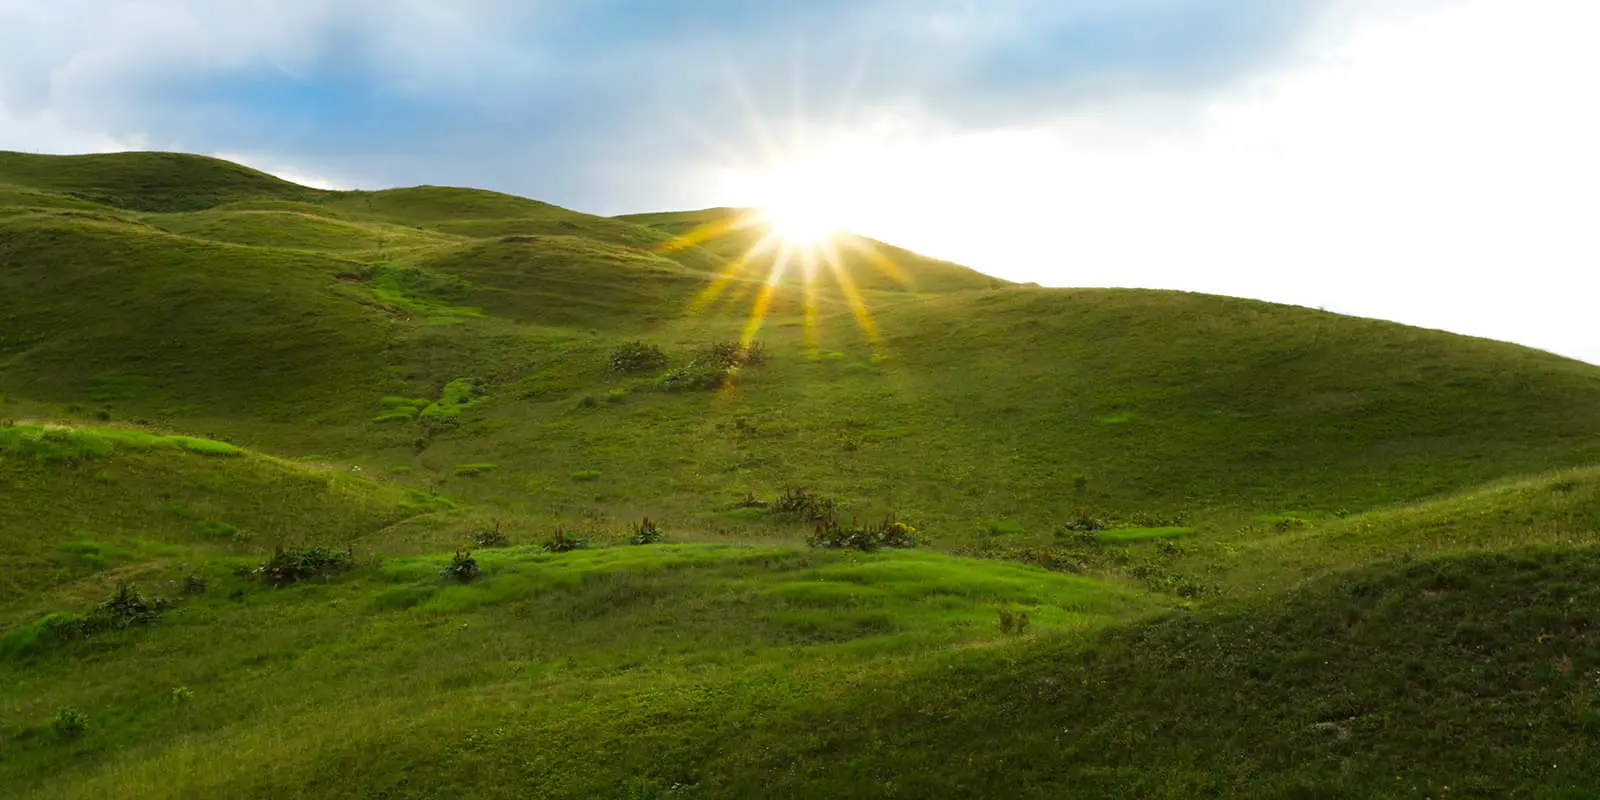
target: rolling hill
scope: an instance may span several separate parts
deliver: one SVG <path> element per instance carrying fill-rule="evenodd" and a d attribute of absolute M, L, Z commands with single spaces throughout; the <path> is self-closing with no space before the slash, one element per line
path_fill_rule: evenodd
<path fill-rule="evenodd" d="M 443 186 L 347 193 L 308 189 L 214 158 L 155 153 L 60 157 L 0 153 L 0 753 L 0 795 L 28 797 L 623 797 L 882 796 L 1592 797 L 1598 787 L 1594 567 L 1600 519 L 1600 368 L 1514 345 L 1288 306 L 1180 292 L 1021 287 L 871 240 L 841 236 L 835 266 L 774 272 L 783 255 L 737 208 L 603 218 L 509 195 Z M 822 517 L 851 530 L 881 519 L 914 526 L 917 549 L 840 550 L 806 546 Z"/>

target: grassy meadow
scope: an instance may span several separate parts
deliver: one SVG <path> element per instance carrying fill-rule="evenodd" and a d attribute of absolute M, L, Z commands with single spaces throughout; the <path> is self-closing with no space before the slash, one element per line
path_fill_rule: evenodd
<path fill-rule="evenodd" d="M 1509 344 L 1268 303 L 1178 292 L 1021 287 L 870 240 L 842 239 L 835 260 L 749 251 L 762 237 L 732 209 L 601 218 L 510 195 L 443 187 L 327 193 L 207 157 L 152 153 L 61 157 L 0 153 L 0 797 L 1189 797 L 1588 798 L 1600 795 L 1600 565 L 1600 368 Z M 822 548 L 831 531 L 892 542 L 916 547 Z"/>

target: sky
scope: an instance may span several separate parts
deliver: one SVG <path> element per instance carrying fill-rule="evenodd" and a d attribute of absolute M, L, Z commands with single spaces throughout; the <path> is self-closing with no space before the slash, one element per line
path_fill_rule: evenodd
<path fill-rule="evenodd" d="M 1125 286 L 1182 289 L 1267 299 L 1513 341 L 1600 364 L 1600 50 L 1589 42 L 1600 23 L 1600 4 L 1587 0 L 714 0 L 0 0 L 0 149 L 61 153 L 154 149 L 216 154 L 310 185 L 344 189 L 436 184 L 493 188 L 600 214 L 731 205 L 800 206 L 853 230 L 1010 279 L 1050 286 Z"/>

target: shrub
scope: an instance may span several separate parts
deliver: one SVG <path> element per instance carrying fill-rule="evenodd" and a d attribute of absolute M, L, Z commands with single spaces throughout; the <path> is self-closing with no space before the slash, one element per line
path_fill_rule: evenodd
<path fill-rule="evenodd" d="M 836 519 L 838 505 L 835 500 L 803 489 L 796 488 L 787 490 L 771 504 L 770 509 L 773 514 L 786 516 L 808 522 L 828 522 Z"/>
<path fill-rule="evenodd" d="M 908 524 L 888 518 L 875 525 L 867 527 L 845 527 L 839 524 L 835 518 L 819 523 L 808 541 L 809 546 L 828 549 L 853 549 L 865 552 L 871 552 L 882 548 L 909 549 L 917 547 L 916 529 Z"/>
<path fill-rule="evenodd" d="M 319 577 L 333 577 L 354 568 L 355 562 L 352 546 L 342 551 L 332 548 L 320 546 L 286 549 L 278 547 L 271 558 L 253 571 L 253 576 L 275 588 Z"/>
<path fill-rule="evenodd" d="M 51 729 L 59 738 L 66 739 L 76 738 L 87 732 L 89 719 L 86 714 L 71 707 L 60 708 L 51 723 Z"/>
<path fill-rule="evenodd" d="M 1086 516 L 1082 516 L 1063 525 L 1063 530 L 1071 532 L 1088 532 L 1092 533 L 1109 529 L 1110 525 L 1102 519 Z"/>
<path fill-rule="evenodd" d="M 590 543 L 587 539 L 566 531 L 562 527 L 557 527 L 551 538 L 540 547 L 541 552 L 554 553 L 561 553 L 588 548 Z"/>
<path fill-rule="evenodd" d="M 619 346 L 613 351 L 610 358 L 611 370 L 624 373 L 632 373 L 652 371 L 664 368 L 668 363 L 668 358 L 659 346 L 636 341 Z"/>
<path fill-rule="evenodd" d="M 1206 585 L 1181 574 L 1173 572 L 1155 564 L 1139 564 L 1130 571 L 1134 577 L 1140 579 L 1150 590 L 1173 594 L 1186 599 L 1195 599 L 1210 593 L 1210 588 Z"/>
<path fill-rule="evenodd" d="M 183 583 L 183 590 L 186 595 L 203 595 L 207 590 L 207 583 L 205 579 L 192 574 L 184 576 Z"/>
<path fill-rule="evenodd" d="M 1312 527 L 1311 522 L 1305 519 L 1297 517 L 1285 515 L 1276 518 L 1272 520 L 1272 527 L 1278 532 L 1283 533 Z"/>
<path fill-rule="evenodd" d="M 1030 622 L 1027 612 L 1012 611 L 1006 608 L 998 609 L 999 625 L 1002 633 L 1006 635 L 1015 635 L 1019 636 L 1025 634 Z"/>
<path fill-rule="evenodd" d="M 1073 543 L 1085 547 L 1096 547 L 1100 545 L 1101 541 L 1098 534 L 1099 529 L 1076 529 L 1069 523 L 1056 532 L 1056 538 L 1061 541 Z"/>
<path fill-rule="evenodd" d="M 699 352 L 692 363 L 697 365 L 719 367 L 723 369 L 733 369 L 748 365 L 761 365 L 767 361 L 767 354 L 762 343 L 758 341 L 745 344 L 734 341 L 720 341 L 711 344 Z"/>
<path fill-rule="evenodd" d="M 508 537 L 501 532 L 501 524 L 500 520 L 495 520 L 493 528 L 479 531 L 474 534 L 473 545 L 479 548 L 496 548 L 507 547 L 510 543 Z"/>
<path fill-rule="evenodd" d="M 723 508 L 720 510 L 750 509 L 754 508 L 765 509 L 769 508 L 770 504 L 766 501 L 758 499 L 753 492 L 747 492 L 744 498 Z"/>
<path fill-rule="evenodd" d="M 707 391 L 719 389 L 730 382 L 730 372 L 728 368 L 712 365 L 691 364 L 668 372 L 657 381 L 657 387 L 663 391 L 672 392 L 695 391 Z"/>
<path fill-rule="evenodd" d="M 135 585 L 121 583 L 113 596 L 90 611 L 79 624 L 81 631 L 86 634 L 112 630 L 123 630 L 131 627 L 156 624 L 169 604 L 166 600 L 145 598 Z"/>
<path fill-rule="evenodd" d="M 662 540 L 663 535 L 654 521 L 646 517 L 640 522 L 635 524 L 629 542 L 634 545 L 646 545 L 658 543 Z"/>
<path fill-rule="evenodd" d="M 456 549 L 449 564 L 441 570 L 441 577 L 452 578 L 463 584 L 469 583 L 477 577 L 481 572 L 480 568 L 473 556 L 471 550 Z"/>
<path fill-rule="evenodd" d="M 591 409 L 599 407 L 599 401 L 592 395 L 584 395 L 578 402 L 578 407 L 584 409 Z"/>

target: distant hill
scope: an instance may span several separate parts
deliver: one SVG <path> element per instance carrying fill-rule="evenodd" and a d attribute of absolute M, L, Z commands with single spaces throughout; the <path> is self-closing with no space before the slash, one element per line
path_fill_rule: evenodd
<path fill-rule="evenodd" d="M 948 292 L 1003 287 L 1010 283 L 956 264 L 926 257 L 888 244 L 846 233 L 838 236 L 833 249 L 840 263 L 846 266 L 855 286 L 865 290 L 891 291 Z M 741 274 L 761 277 L 768 274 L 780 256 L 781 246 L 777 242 L 761 248 L 769 232 L 752 209 L 713 208 L 698 211 L 633 214 L 616 217 L 670 235 L 679 243 L 691 244 L 714 253 L 731 262 L 748 259 L 742 266 Z M 804 282 L 804 269 L 799 263 L 785 273 L 791 282 Z M 824 282 L 833 282 L 830 275 Z"/>

